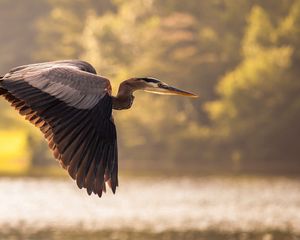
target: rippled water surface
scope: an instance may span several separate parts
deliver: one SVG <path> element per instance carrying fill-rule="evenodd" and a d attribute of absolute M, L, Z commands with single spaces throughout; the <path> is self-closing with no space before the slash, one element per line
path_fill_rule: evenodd
<path fill-rule="evenodd" d="M 18 179 L 0 178 L 0 236 L 20 236 L 29 232 L 36 235 L 31 235 L 32 239 L 45 239 L 50 236 L 54 239 L 67 239 L 70 234 L 70 239 L 75 239 L 74 231 L 80 234 L 90 233 L 90 239 L 97 239 L 98 234 L 104 234 L 108 239 L 177 239 L 204 239 L 227 239 L 224 235 L 231 239 L 248 239 L 246 236 L 253 234 L 258 234 L 257 239 L 271 240 L 278 235 L 278 239 L 299 239 L 300 229 L 300 180 L 289 178 L 222 177 L 180 178 L 126 178 L 122 178 L 116 195 L 109 193 L 104 195 L 101 199 L 95 196 L 88 196 L 85 191 L 79 190 L 74 182 L 68 179 L 61 180 L 24 178 Z M 65 237 L 60 237 L 52 232 L 66 233 Z M 37 235 L 45 233 L 42 238 Z"/>

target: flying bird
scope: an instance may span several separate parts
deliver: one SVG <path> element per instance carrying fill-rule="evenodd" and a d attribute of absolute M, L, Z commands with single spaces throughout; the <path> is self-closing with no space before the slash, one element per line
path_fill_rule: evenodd
<path fill-rule="evenodd" d="M 112 96 L 110 81 L 106 78 L 97 74 L 93 66 L 86 62 L 78 60 L 65 60 L 33 64 L 16 67 L 0 78 L 0 95 L 4 96 L 19 113 L 41 130 L 55 158 L 76 182 L 79 188 L 86 188 L 88 194 L 94 193 L 101 197 L 106 190 L 106 184 L 115 192 L 118 185 L 118 160 L 117 135 L 112 113 L 112 109 L 119 110 L 128 109 L 132 106 L 134 99 L 133 93 L 138 90 L 142 90 L 158 94 L 179 95 L 190 97 L 198 97 L 193 94 L 170 86 L 160 80 L 149 77 L 132 78 L 122 82 L 119 87 L 117 96 Z"/>

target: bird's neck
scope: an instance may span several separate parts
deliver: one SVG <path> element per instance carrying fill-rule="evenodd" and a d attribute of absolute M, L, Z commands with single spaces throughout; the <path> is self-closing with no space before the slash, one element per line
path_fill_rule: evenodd
<path fill-rule="evenodd" d="M 133 91 L 129 84 L 125 81 L 126 82 L 121 83 L 119 88 L 117 96 L 113 97 L 112 98 L 112 108 L 116 110 L 118 110 L 129 109 L 132 105 L 134 99 L 133 92 Z"/>

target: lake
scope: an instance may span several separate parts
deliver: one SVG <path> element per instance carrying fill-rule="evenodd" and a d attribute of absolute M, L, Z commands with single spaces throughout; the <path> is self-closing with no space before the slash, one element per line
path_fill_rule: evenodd
<path fill-rule="evenodd" d="M 32 178 L 0 178 L 0 239 L 97 239 L 101 238 L 112 239 L 239 239 L 260 239 L 264 240 L 285 239 L 300 239 L 300 179 L 283 177 L 208 177 L 184 177 L 140 177 L 134 178 L 124 177 L 120 179 L 120 186 L 114 196 L 110 191 L 100 199 L 96 195 L 88 196 L 84 190 L 79 190 L 74 182 L 70 179 Z"/>

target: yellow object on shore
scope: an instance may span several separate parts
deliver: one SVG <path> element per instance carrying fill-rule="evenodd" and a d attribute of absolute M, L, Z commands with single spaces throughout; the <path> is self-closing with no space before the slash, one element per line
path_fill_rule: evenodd
<path fill-rule="evenodd" d="M 19 130 L 1 130 L 0 133 L 0 173 L 14 174 L 18 174 L 23 173 L 27 171 L 30 165 L 30 154 L 27 150 L 27 135 L 25 131 Z"/>

